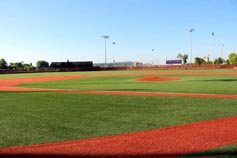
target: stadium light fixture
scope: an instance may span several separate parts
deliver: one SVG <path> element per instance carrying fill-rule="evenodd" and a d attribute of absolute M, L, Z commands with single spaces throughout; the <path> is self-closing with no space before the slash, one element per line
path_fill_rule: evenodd
<path fill-rule="evenodd" d="M 152 49 L 152 52 L 156 51 L 154 50 L 156 49 Z M 152 62 L 152 66 L 154 64 L 153 60 Z"/>
<path fill-rule="evenodd" d="M 107 54 L 106 50 L 107 52 L 106 47 L 106 40 L 109 39 L 110 36 L 106 35 L 104 35 L 100 37 L 103 38 L 105 41 L 105 68 L 107 65 L 107 55 L 106 52 Z"/>
<path fill-rule="evenodd" d="M 194 29 L 193 28 L 189 30 L 190 34 L 190 64 L 192 64 L 192 32 L 194 32 Z"/>
<path fill-rule="evenodd" d="M 114 54 L 115 54 L 113 50 L 113 67 L 115 67 L 115 59 Z M 116 42 L 111 43 L 115 46 Z"/>
<path fill-rule="evenodd" d="M 215 67 L 215 34 L 216 33 L 212 32 L 213 42 L 213 70 Z"/>

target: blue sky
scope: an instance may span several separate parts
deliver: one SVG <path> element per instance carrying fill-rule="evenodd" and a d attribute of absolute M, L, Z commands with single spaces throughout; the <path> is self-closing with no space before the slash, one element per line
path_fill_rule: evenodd
<path fill-rule="evenodd" d="M 45 60 L 49 62 L 56 61 L 81 61 L 92 60 L 95 62 L 104 62 L 104 42 L 100 35 L 110 35 L 107 45 L 108 62 L 112 62 L 113 58 L 117 61 L 136 61 L 145 62 L 164 63 L 166 58 L 175 58 L 178 53 L 183 53 L 190 54 L 190 36 L 189 29 L 194 27 L 195 31 L 192 33 L 193 45 L 193 57 L 203 57 L 209 54 L 211 58 L 221 56 L 221 48 L 223 43 L 225 46 L 225 58 L 232 51 L 237 52 L 237 0 L 0 0 L 0 58 L 4 58 L 9 62 L 13 62 L 22 61 L 35 64 L 36 60 Z M 215 42 L 210 34 L 215 31 Z M 116 41 L 115 45 L 111 44 Z"/>

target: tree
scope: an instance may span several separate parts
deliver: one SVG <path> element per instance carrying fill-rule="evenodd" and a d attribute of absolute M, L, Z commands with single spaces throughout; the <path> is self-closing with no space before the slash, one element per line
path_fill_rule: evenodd
<path fill-rule="evenodd" d="M 38 68 L 49 68 L 49 63 L 43 60 L 39 60 L 41 61 L 37 61 L 36 66 Z"/>
<path fill-rule="evenodd" d="M 177 58 L 181 58 L 182 59 L 184 64 L 188 63 L 187 62 L 188 56 L 187 54 L 183 54 L 179 53 L 177 56 Z"/>
<path fill-rule="evenodd" d="M 30 65 L 28 64 L 23 63 L 25 62 L 16 62 L 14 63 L 10 62 L 8 67 L 10 68 L 8 69 L 16 69 L 17 70 L 24 69 Z"/>
<path fill-rule="evenodd" d="M 233 52 L 233 54 L 232 52 L 229 56 L 229 60 L 230 64 L 237 64 L 237 54 Z"/>
<path fill-rule="evenodd" d="M 230 60 L 228 58 L 226 61 L 227 64 L 230 64 Z"/>
<path fill-rule="evenodd" d="M 220 58 L 215 59 L 214 64 L 220 64 L 225 63 L 225 60 L 223 58 L 219 57 Z"/>
<path fill-rule="evenodd" d="M 185 65 L 187 63 L 188 55 L 186 54 L 183 55 L 183 61 Z"/>
<path fill-rule="evenodd" d="M 208 63 L 202 58 L 196 57 L 195 58 L 195 64 L 199 65 L 206 64 Z"/>
<path fill-rule="evenodd" d="M 10 62 L 8 68 L 11 69 L 16 69 L 15 64 L 15 63 Z"/>
<path fill-rule="evenodd" d="M 23 63 L 21 62 L 15 62 L 14 64 L 16 69 L 23 69 Z"/>
<path fill-rule="evenodd" d="M 195 57 L 195 64 L 200 65 L 201 65 L 201 61 L 199 57 Z"/>
<path fill-rule="evenodd" d="M 31 71 L 29 70 L 34 69 L 34 65 L 33 67 L 32 63 L 28 64 L 23 64 L 23 65 L 24 70 Z"/>
<path fill-rule="evenodd" d="M 0 69 L 7 69 L 8 68 L 6 60 L 2 58 L 1 60 L 0 58 Z"/>

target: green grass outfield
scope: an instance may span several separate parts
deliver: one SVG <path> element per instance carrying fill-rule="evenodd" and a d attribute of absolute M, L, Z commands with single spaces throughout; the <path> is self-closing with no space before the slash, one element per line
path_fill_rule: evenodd
<path fill-rule="evenodd" d="M 0 148 L 14 146 L 34 144 L 68 140 L 80 139 L 111 135 L 130 132 L 153 129 L 170 126 L 178 125 L 223 117 L 233 116 L 237 116 L 237 99 L 226 99 L 171 97 L 126 96 L 120 95 L 104 95 L 69 93 L 39 92 L 0 92 Z M 20 85 L 26 87 L 35 87 L 83 89 L 118 90 L 145 91 L 154 91 L 185 92 L 210 93 L 222 93 L 237 94 L 236 82 L 236 76 L 222 76 L 181 76 L 182 81 L 158 83 L 135 83 L 136 77 L 101 77 L 86 79 L 76 79 L 64 81 L 58 81 Z M 16 78 L 42 76 L 74 75 L 104 73 L 118 73 L 118 71 L 111 72 L 51 73 L 29 74 L 5 75 L 0 75 L 0 79 L 9 78 Z M 119 73 L 128 73 L 132 73 L 128 71 L 121 71 Z"/>

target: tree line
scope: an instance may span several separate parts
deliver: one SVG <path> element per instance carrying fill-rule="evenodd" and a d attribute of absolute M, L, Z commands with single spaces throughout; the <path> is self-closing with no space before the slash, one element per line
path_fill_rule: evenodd
<path fill-rule="evenodd" d="M 26 70 L 28 71 L 38 69 L 56 68 L 66 68 L 70 69 L 75 68 L 89 68 L 93 67 L 93 62 L 91 61 L 83 61 L 71 62 L 68 60 L 65 62 L 51 62 L 50 66 L 49 63 L 47 61 L 41 60 L 37 61 L 36 63 L 36 67 L 35 67 L 31 64 L 33 63 L 27 64 L 23 62 L 17 62 L 13 63 L 11 62 L 8 64 L 5 59 L 0 59 L 0 69 L 21 70 Z"/>
<path fill-rule="evenodd" d="M 28 64 L 23 62 L 14 62 L 16 63 L 11 62 L 8 64 L 6 60 L 2 58 L 1 60 L 0 58 L 0 69 L 4 69 L 17 70 L 32 70 L 38 68 L 49 68 L 49 64 L 48 62 L 43 60 L 37 61 L 36 66 L 36 67 L 31 63 Z"/>
<path fill-rule="evenodd" d="M 230 52 L 228 59 L 226 60 L 221 57 L 219 57 L 214 60 L 214 64 L 237 64 L 237 53 L 232 52 L 231 54 Z M 210 61 L 209 58 L 205 59 L 200 57 L 195 57 L 194 60 L 194 64 L 199 65 L 209 64 L 213 64 L 213 61 Z M 179 54 L 178 53 L 177 58 L 179 58 L 183 60 L 183 64 L 187 64 L 188 55 L 186 54 Z"/>

